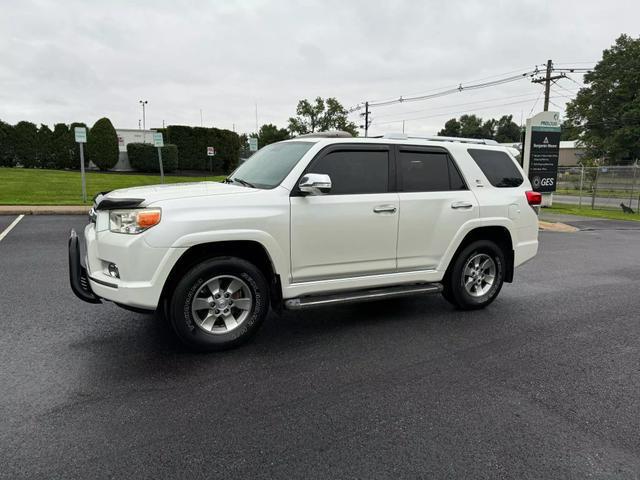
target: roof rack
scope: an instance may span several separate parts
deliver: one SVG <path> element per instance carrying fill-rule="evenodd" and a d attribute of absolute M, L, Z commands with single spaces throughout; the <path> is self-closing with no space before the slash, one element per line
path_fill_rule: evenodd
<path fill-rule="evenodd" d="M 390 133 L 382 136 L 381 138 L 385 138 L 401 140 L 414 139 L 418 139 L 432 141 L 453 142 L 473 144 L 498 145 L 497 141 L 490 139 L 483 139 L 460 137 L 436 136 L 422 136 L 407 134 Z"/>
<path fill-rule="evenodd" d="M 329 131 L 315 132 L 304 134 L 298 135 L 297 138 L 349 138 L 353 137 L 349 132 L 336 130 L 331 130 Z"/>

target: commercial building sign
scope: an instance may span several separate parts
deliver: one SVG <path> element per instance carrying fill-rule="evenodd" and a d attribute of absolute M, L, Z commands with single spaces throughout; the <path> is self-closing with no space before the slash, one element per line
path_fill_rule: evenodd
<path fill-rule="evenodd" d="M 523 166 L 535 191 L 543 193 L 548 193 L 556 191 L 560 138 L 560 125 L 558 112 L 542 112 L 527 120 L 526 136 Z"/>

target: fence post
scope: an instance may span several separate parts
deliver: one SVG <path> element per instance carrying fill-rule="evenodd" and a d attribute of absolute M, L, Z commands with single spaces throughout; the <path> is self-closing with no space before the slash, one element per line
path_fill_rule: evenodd
<path fill-rule="evenodd" d="M 596 167 L 596 175 L 595 180 L 593 185 L 593 189 L 591 206 L 592 210 L 595 208 L 595 201 L 597 193 L 598 178 L 599 176 L 600 167 Z"/>
<path fill-rule="evenodd" d="M 583 165 L 582 164 L 581 169 L 580 183 L 579 194 L 579 209 L 581 208 L 582 202 L 583 187 L 584 179 L 584 172 L 585 166 Z"/>
<path fill-rule="evenodd" d="M 629 205 L 630 209 L 632 206 L 632 204 L 636 182 L 636 175 L 638 166 L 637 163 L 637 159 L 636 162 L 633 167 L 633 182 L 631 187 L 631 191 Z M 640 209 L 640 205 L 638 205 L 639 210 Z"/>

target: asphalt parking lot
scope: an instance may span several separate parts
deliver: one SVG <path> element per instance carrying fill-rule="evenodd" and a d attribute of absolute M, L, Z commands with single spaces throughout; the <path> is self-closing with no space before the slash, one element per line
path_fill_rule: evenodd
<path fill-rule="evenodd" d="M 154 316 L 131 313 L 110 304 L 93 306 L 75 299 L 68 286 L 66 246 L 69 228 L 82 229 L 85 216 L 26 216 L 0 243 L 0 478 L 456 478 L 639 478 L 640 470 L 640 230 L 600 221 L 579 233 L 541 233 L 541 254 L 517 272 L 515 284 L 507 285 L 496 302 L 483 312 L 455 312 L 439 295 L 270 316 L 252 343 L 222 354 L 198 355 L 186 352 Z M 1 231 L 16 217 L 0 217 Z"/>

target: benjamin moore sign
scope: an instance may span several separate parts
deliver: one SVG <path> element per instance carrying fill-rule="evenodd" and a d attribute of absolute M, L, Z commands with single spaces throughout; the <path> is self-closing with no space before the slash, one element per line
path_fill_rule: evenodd
<path fill-rule="evenodd" d="M 553 192 L 556 190 L 560 137 L 559 113 L 555 112 L 542 112 L 527 121 L 527 125 L 524 161 L 524 167 L 527 172 L 534 191 L 545 193 Z"/>

